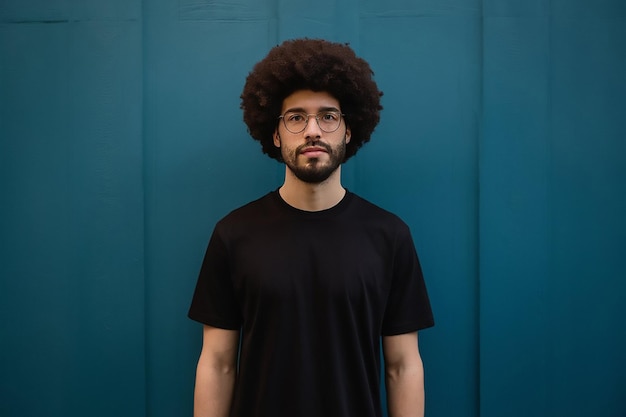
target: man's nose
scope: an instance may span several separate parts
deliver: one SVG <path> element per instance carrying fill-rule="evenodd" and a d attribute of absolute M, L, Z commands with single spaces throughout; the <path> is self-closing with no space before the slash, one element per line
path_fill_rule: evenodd
<path fill-rule="evenodd" d="M 307 115 L 308 120 L 305 129 L 304 134 L 306 139 L 309 140 L 313 139 L 317 139 L 321 137 L 321 129 L 320 129 L 316 113 Z"/>

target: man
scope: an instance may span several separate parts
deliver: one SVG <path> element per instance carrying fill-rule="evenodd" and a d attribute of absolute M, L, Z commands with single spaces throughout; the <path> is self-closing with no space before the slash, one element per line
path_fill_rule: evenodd
<path fill-rule="evenodd" d="M 418 348 L 417 331 L 433 325 L 429 301 L 409 229 L 399 218 L 344 189 L 341 183 L 341 164 L 353 155 L 369 138 L 379 120 L 381 93 L 373 80 L 371 68 L 346 45 L 319 40 L 298 39 L 276 46 L 249 74 L 242 95 L 242 108 L 251 136 L 260 142 L 265 153 L 286 165 L 284 184 L 277 190 L 230 213 L 216 224 L 205 256 L 188 316 L 204 324 L 202 350 L 197 369 L 194 406 L 195 417 L 283 417 L 382 417 L 380 394 L 380 349 L 382 337 L 389 415 L 395 417 L 424 415 L 423 367 Z"/>

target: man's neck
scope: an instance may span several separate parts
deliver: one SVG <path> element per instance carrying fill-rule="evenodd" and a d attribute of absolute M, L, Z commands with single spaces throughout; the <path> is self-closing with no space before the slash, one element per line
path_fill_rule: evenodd
<path fill-rule="evenodd" d="M 331 208 L 340 202 L 345 195 L 346 191 L 342 186 L 340 181 L 341 167 L 338 167 L 336 171 L 325 181 L 321 183 L 307 183 L 300 180 L 286 167 L 285 181 L 283 185 L 279 190 L 280 195 L 285 202 L 295 208 L 306 211 L 319 211 Z"/>

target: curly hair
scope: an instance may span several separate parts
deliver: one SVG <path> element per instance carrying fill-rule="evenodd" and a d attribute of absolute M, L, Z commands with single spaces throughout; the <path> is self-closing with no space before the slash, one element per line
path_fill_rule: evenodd
<path fill-rule="evenodd" d="M 244 120 L 253 139 L 257 140 L 261 143 L 263 152 L 272 158 L 282 162 L 281 150 L 274 145 L 272 136 L 276 128 L 284 99 L 296 91 L 306 89 L 318 92 L 324 91 L 336 98 L 340 103 L 346 124 L 351 129 L 351 139 L 346 147 L 344 162 L 354 155 L 361 146 L 370 140 L 371 135 L 379 121 L 382 108 L 380 98 L 383 94 L 378 88 L 373 78 L 374 73 L 366 61 L 356 56 L 353 50 L 346 44 L 335 43 L 324 40 L 304 38 L 286 41 L 270 50 L 267 56 L 256 64 L 248 76 L 241 97 L 241 105 Z"/>

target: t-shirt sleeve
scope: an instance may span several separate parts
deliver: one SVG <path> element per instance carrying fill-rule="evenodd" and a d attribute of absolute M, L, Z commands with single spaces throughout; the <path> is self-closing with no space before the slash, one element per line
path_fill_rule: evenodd
<path fill-rule="evenodd" d="M 242 320 L 230 273 L 228 253 L 226 246 L 220 232 L 218 223 L 211 237 L 205 254 L 188 314 L 189 318 L 207 325 L 225 329 L 236 330 L 240 328 Z"/>
<path fill-rule="evenodd" d="M 404 225 L 398 234 L 396 239 L 392 270 L 393 274 L 390 291 L 382 327 L 382 335 L 388 336 L 412 332 L 433 326 L 434 321 L 430 303 L 419 260 L 408 226 Z"/>

